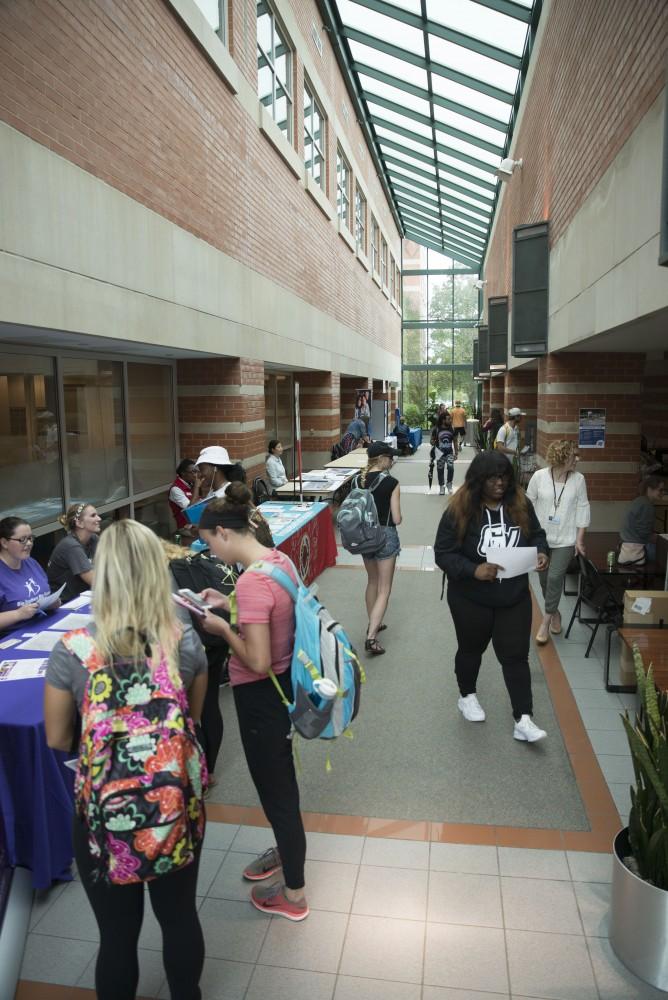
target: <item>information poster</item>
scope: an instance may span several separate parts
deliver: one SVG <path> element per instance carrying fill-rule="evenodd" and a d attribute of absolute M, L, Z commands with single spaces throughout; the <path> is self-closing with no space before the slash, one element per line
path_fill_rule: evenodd
<path fill-rule="evenodd" d="M 354 418 L 361 419 L 368 425 L 371 415 L 371 406 L 372 392 L 367 388 L 363 388 L 355 390 L 355 401 Z"/>
<path fill-rule="evenodd" d="M 599 409 L 579 409 L 579 428 L 578 445 L 580 449 L 591 448 L 603 448 L 605 445 L 606 423 L 606 409 L 601 408 Z"/>

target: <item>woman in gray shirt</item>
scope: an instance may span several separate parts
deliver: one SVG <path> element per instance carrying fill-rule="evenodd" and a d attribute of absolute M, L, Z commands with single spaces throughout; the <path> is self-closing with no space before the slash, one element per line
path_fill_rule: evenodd
<path fill-rule="evenodd" d="M 646 558 L 651 561 L 655 560 L 656 550 L 656 534 L 654 529 L 655 519 L 655 511 L 654 504 L 663 497 L 665 489 L 663 479 L 658 476 L 650 476 L 641 482 L 641 493 L 632 503 L 625 515 L 620 532 L 622 546 L 619 559 L 620 563 L 637 561 L 633 558 L 634 549 L 629 547 L 644 546 Z"/>
<path fill-rule="evenodd" d="M 70 506 L 65 514 L 58 519 L 66 529 L 68 534 L 56 544 L 47 566 L 47 575 L 52 591 L 56 591 L 65 583 L 65 589 L 61 597 L 63 604 L 92 587 L 92 565 L 101 529 L 101 517 L 92 504 L 83 502 Z"/>

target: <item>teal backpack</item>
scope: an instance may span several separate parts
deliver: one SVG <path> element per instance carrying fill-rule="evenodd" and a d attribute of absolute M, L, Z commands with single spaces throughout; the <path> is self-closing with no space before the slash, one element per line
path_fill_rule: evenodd
<path fill-rule="evenodd" d="M 359 711 L 361 684 L 365 682 L 364 672 L 354 649 L 343 627 L 335 620 L 301 579 L 293 563 L 289 560 L 298 583 L 276 565 L 260 562 L 252 564 L 246 572 L 260 573 L 272 579 L 287 591 L 295 603 L 295 640 L 290 670 L 293 695 L 293 703 L 287 700 L 272 670 L 269 675 L 289 713 L 294 729 L 305 739 L 334 739 L 345 732 Z M 324 697 L 319 688 L 328 688 L 334 697 Z M 332 684 L 321 684 L 324 678 Z"/>

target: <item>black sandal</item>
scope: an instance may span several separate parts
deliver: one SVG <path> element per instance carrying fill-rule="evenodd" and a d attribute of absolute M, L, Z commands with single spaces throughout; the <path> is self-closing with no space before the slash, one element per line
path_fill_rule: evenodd
<path fill-rule="evenodd" d="M 382 655 L 387 651 L 381 646 L 376 638 L 367 638 L 365 641 L 365 652 L 373 656 Z"/>

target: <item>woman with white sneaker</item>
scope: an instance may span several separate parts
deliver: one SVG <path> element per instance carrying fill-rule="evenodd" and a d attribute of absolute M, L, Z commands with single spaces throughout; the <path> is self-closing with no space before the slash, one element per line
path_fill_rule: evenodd
<path fill-rule="evenodd" d="M 501 665 L 515 720 L 513 735 L 516 740 L 532 742 L 545 738 L 546 733 L 533 722 L 531 678 L 528 660 L 531 632 L 532 606 L 527 574 L 499 580 L 498 571 L 504 568 L 503 552 L 511 548 L 534 546 L 537 550 L 537 570 L 545 570 L 549 563 L 546 536 L 524 491 L 516 484 L 512 468 L 504 455 L 496 451 L 479 453 L 469 467 L 463 485 L 451 499 L 441 519 L 435 542 L 435 561 L 448 577 L 447 597 L 456 631 L 458 647 L 455 659 L 455 672 L 460 692 L 458 706 L 467 722 L 483 722 L 486 715 L 475 693 L 482 656 L 490 642 Z"/>
<path fill-rule="evenodd" d="M 539 521 L 545 530 L 550 550 L 550 563 L 547 569 L 538 575 L 545 603 L 545 613 L 535 638 L 537 645 L 546 645 L 551 634 L 561 634 L 562 626 L 559 605 L 566 573 L 573 556 L 578 554 L 585 555 L 585 530 L 590 524 L 590 508 L 584 476 L 576 470 L 578 458 L 576 444 L 568 439 L 551 442 L 546 453 L 547 467 L 535 472 L 527 486 L 527 496 L 534 505 Z"/>

